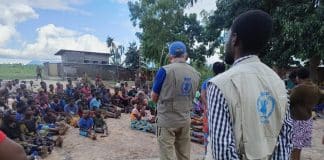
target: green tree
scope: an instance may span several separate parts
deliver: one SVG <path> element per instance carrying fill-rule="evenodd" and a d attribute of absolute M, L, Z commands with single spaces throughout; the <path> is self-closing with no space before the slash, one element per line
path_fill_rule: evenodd
<path fill-rule="evenodd" d="M 201 37 L 204 29 L 197 19 L 197 14 L 190 14 L 188 15 L 184 13 L 184 10 L 195 2 L 195 0 L 141 0 L 137 1 L 128 3 L 129 9 L 131 13 L 131 20 L 135 26 L 138 25 L 142 30 L 142 32 L 136 34 L 140 40 L 141 44 L 141 52 L 145 58 L 161 65 L 165 58 L 164 58 L 168 51 L 168 43 L 176 40 L 180 40 L 187 44 L 188 51 L 189 57 L 194 61 L 200 61 L 204 62 L 206 53 L 202 52 L 196 53 L 195 51 L 197 42 L 202 42 L 203 38 Z M 199 51 L 203 51 L 200 48 Z M 201 47 L 206 47 L 202 45 Z"/>
<path fill-rule="evenodd" d="M 216 1 L 217 10 L 211 15 L 206 18 L 206 25 L 205 40 L 211 45 L 209 51 L 213 51 L 217 47 L 222 46 L 222 38 L 214 38 L 217 37 L 221 37 L 222 30 L 228 30 L 234 18 L 243 12 L 252 9 L 260 9 L 269 13 L 272 17 L 274 21 L 274 32 L 271 40 L 268 45 L 264 50 L 262 54 L 262 60 L 271 66 L 276 66 L 280 68 L 286 68 L 293 64 L 299 64 L 295 59 L 309 60 L 313 78 L 316 79 L 314 76 L 314 70 L 320 62 L 320 59 L 324 59 L 324 45 L 323 41 L 324 35 L 324 11 L 323 6 L 324 2 L 319 3 L 319 0 L 310 1 L 308 0 L 284 0 L 286 1 L 258 0 L 232 1 L 225 0 Z"/>
<path fill-rule="evenodd" d="M 135 42 L 131 43 L 130 42 L 127 52 L 125 54 L 126 58 L 125 61 L 126 67 L 133 69 L 139 69 L 142 63 L 142 58 L 140 57 L 140 53 L 137 46 Z"/>

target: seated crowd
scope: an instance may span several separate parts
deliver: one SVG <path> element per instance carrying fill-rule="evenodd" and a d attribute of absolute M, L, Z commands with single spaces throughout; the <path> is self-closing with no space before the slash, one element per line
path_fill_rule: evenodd
<path fill-rule="evenodd" d="M 119 118 L 122 112 L 127 113 L 131 113 L 131 128 L 144 131 L 155 133 L 153 125 L 155 121 L 154 114 L 154 103 L 150 103 L 149 98 L 144 91 L 140 91 L 134 87 L 128 88 L 128 83 L 121 83 L 115 86 L 113 96 L 108 88 L 102 83 L 101 79 L 97 77 L 94 85 L 86 81 L 80 81 L 74 84 L 69 79 L 65 89 L 61 83 L 47 85 L 43 80 L 39 85 L 34 84 L 33 81 L 26 82 L 17 80 L 9 81 L 1 81 L 0 92 L 0 129 L 10 138 L 23 146 L 27 155 L 31 157 L 44 156 L 51 152 L 54 146 L 62 146 L 63 140 L 61 136 L 65 134 L 69 127 L 68 126 L 79 128 L 80 134 L 82 136 L 88 137 L 95 140 L 98 133 L 103 137 L 108 136 L 108 127 L 104 118 Z"/>

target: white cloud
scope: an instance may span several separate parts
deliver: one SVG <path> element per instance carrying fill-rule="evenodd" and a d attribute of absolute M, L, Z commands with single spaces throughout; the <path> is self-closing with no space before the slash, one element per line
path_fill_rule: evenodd
<path fill-rule="evenodd" d="M 82 27 L 82 29 L 84 32 L 91 33 L 95 31 L 95 29 L 94 28 L 86 27 Z"/>
<path fill-rule="evenodd" d="M 2 13 L 0 15 L 0 46 L 3 46 L 16 35 L 18 34 L 15 28 L 17 23 L 19 23 L 27 20 L 30 19 L 38 18 L 38 15 L 32 8 L 27 5 L 22 4 L 13 2 L 11 3 L 4 3 L 0 0 L 1 1 L 0 5 L 0 9 Z"/>
<path fill-rule="evenodd" d="M 41 59 L 56 59 L 60 58 L 54 55 L 58 50 L 63 49 L 78 50 L 100 52 L 107 52 L 107 48 L 105 42 L 100 41 L 98 38 L 93 35 L 89 34 L 82 34 L 78 32 L 61 27 L 58 27 L 52 24 L 48 24 L 37 29 L 37 37 L 36 42 L 26 44 L 21 50 L 9 49 L 0 48 L 0 56 L 6 57 L 17 58 L 25 58 L 34 59 L 32 58 Z"/>
<path fill-rule="evenodd" d="M 14 25 L 20 22 L 22 22 L 29 19 L 38 18 L 38 14 L 29 6 L 21 3 L 16 3 L 12 2 L 14 3 L 7 3 L 9 4 L 4 3 L 0 3 L 0 9 L 2 13 L 1 15 L 0 13 L 0 24 L 7 25 Z"/>
<path fill-rule="evenodd" d="M 32 19 L 37 19 L 39 16 L 34 9 L 36 8 L 50 10 L 67 11 L 85 15 L 89 15 L 89 13 L 75 8 L 73 6 L 82 4 L 87 2 L 89 0 L 0 0 L 0 8 L 1 12 L 0 17 L 0 57 L 23 58 L 33 59 L 32 58 L 42 59 L 59 58 L 53 55 L 60 49 L 69 49 L 93 51 L 106 51 L 106 45 L 93 35 L 87 34 L 82 35 L 81 33 L 61 27 L 57 27 L 53 24 L 49 24 L 36 29 L 37 36 L 36 41 L 31 43 L 25 42 L 21 42 L 16 38 L 17 42 L 21 43 L 22 47 L 18 49 L 6 48 L 6 43 L 16 37 L 20 37 L 16 29 L 17 24 Z"/>
<path fill-rule="evenodd" d="M 11 6 L 12 4 L 19 5 L 17 4 L 27 6 L 30 8 L 35 8 L 39 9 L 50 10 L 65 11 L 74 12 L 78 14 L 85 15 L 92 15 L 89 12 L 82 10 L 77 9 L 73 6 L 83 4 L 89 1 L 90 0 L 0 0 L 0 4 L 1 4 L 5 6 Z M 19 11 L 22 8 L 18 8 Z"/>
<path fill-rule="evenodd" d="M 19 55 L 19 50 L 12 49 L 0 48 L 0 56 L 11 57 L 14 55 Z"/>
<path fill-rule="evenodd" d="M 9 41 L 11 38 L 12 37 L 15 35 L 16 35 L 16 31 L 14 27 L 10 26 L 1 25 L 0 23 L 0 47 L 5 45 L 7 41 Z"/>

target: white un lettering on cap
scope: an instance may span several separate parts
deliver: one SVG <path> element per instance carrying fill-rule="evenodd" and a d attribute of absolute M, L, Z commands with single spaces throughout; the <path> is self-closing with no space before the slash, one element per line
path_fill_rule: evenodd
<path fill-rule="evenodd" d="M 183 53 L 183 49 L 181 48 L 177 48 L 176 51 L 176 53 Z"/>

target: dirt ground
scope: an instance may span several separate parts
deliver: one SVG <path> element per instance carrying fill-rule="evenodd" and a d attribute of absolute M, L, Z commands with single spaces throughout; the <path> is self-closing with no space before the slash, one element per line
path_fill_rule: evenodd
<path fill-rule="evenodd" d="M 134 130 L 130 129 L 129 124 L 129 114 L 123 114 L 120 119 L 107 119 L 106 121 L 108 124 L 109 132 L 109 136 L 101 139 L 99 135 L 97 141 L 95 141 L 82 137 L 78 135 L 78 129 L 70 128 L 65 137 L 64 136 L 63 148 L 55 148 L 52 154 L 50 154 L 45 160 L 134 160 L 145 159 L 149 160 L 154 159 L 158 159 L 159 156 L 157 143 L 156 136 L 152 134 Z M 191 152 L 194 159 L 201 159 L 204 151 L 203 146 L 199 144 L 192 143 Z"/>
<path fill-rule="evenodd" d="M 98 136 L 98 140 L 94 141 L 87 138 L 82 137 L 78 135 L 78 129 L 70 128 L 67 134 L 64 138 L 63 148 L 57 148 L 45 159 L 48 160 L 141 160 L 154 160 L 159 158 L 158 147 L 155 135 L 133 130 L 129 128 L 129 114 L 123 114 L 120 119 L 106 119 L 109 127 L 109 136 L 104 138 Z M 314 121 L 313 140 L 313 144 L 312 148 L 304 149 L 302 153 L 302 160 L 320 160 L 324 155 L 324 145 L 321 144 L 321 139 L 324 134 L 324 119 Z M 193 142 L 191 151 L 192 159 L 196 160 L 202 159 L 204 149 L 202 145 L 194 143 Z"/>

